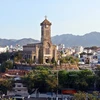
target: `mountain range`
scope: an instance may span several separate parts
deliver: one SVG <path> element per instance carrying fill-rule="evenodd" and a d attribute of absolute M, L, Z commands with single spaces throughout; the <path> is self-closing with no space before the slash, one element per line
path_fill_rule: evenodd
<path fill-rule="evenodd" d="M 67 34 L 57 35 L 52 37 L 52 43 L 57 45 L 60 44 L 65 44 L 66 47 L 79 46 L 89 47 L 92 46 L 100 46 L 100 32 L 90 32 L 92 33 L 88 33 L 84 35 L 77 35 Z M 20 40 L 14 39 L 0 39 L 0 46 L 4 46 L 9 45 L 7 46 L 13 45 L 13 46 L 17 45 L 17 44 L 22 46 L 30 43 L 36 43 L 40 41 L 38 40 L 37 40 L 30 38 L 25 38 L 21 39 L 18 39 Z"/>
<path fill-rule="evenodd" d="M 40 41 L 30 38 L 24 38 L 22 39 L 18 39 L 20 40 L 14 39 L 0 39 L 0 46 L 10 46 L 13 45 L 11 46 L 21 45 L 21 46 L 32 43 L 36 43 Z"/>
<path fill-rule="evenodd" d="M 88 33 L 84 35 L 80 36 L 81 35 L 77 35 L 67 34 L 57 35 L 53 37 L 52 38 L 52 42 L 56 44 L 61 44 L 59 43 L 64 44 L 65 44 L 66 47 L 79 46 L 89 47 L 92 46 L 100 46 L 100 32 L 92 32 Z"/>

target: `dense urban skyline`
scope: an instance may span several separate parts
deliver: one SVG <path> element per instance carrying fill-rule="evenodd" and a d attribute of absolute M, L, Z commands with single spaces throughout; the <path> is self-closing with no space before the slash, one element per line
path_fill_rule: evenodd
<path fill-rule="evenodd" d="M 28 38 L 32 38 L 37 39 L 39 40 L 41 35 L 40 23 L 44 20 L 44 16 L 47 15 L 48 20 L 52 22 L 52 36 L 57 35 L 71 33 L 75 35 L 82 35 L 86 33 L 88 33 L 92 31 L 96 31 L 100 32 L 100 27 L 99 29 L 100 23 L 100 0 L 59 0 L 41 0 L 43 1 L 37 0 L 0 0 L 0 38 L 15 39 Z"/>

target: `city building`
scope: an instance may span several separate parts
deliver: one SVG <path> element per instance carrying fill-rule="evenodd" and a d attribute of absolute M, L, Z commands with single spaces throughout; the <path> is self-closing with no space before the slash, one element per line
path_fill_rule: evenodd
<path fill-rule="evenodd" d="M 14 85 L 12 91 L 7 91 L 7 95 L 10 96 L 17 96 L 15 95 L 26 97 L 29 95 L 27 87 L 23 84 L 21 79 L 19 75 L 15 75 L 17 76 L 14 78 Z"/>
<path fill-rule="evenodd" d="M 26 59 L 31 59 L 35 62 L 38 63 L 42 63 L 42 64 L 46 63 L 50 63 L 52 60 L 53 58 L 56 62 L 57 58 L 57 49 L 56 45 L 53 45 L 51 41 L 51 25 L 52 25 L 47 19 L 46 17 L 45 20 L 40 24 L 41 26 L 41 42 L 39 43 L 32 44 L 28 44 L 23 46 L 23 57 Z"/>
<path fill-rule="evenodd" d="M 83 52 L 84 48 L 81 46 L 76 46 L 72 48 L 75 49 L 75 53 L 78 53 L 79 54 Z"/>
<path fill-rule="evenodd" d="M 7 50 L 7 47 L 0 47 L 0 53 L 4 53 L 7 52 L 8 48 Z"/>
<path fill-rule="evenodd" d="M 65 45 L 63 44 L 59 44 L 57 47 L 58 51 L 64 51 L 65 47 Z"/>

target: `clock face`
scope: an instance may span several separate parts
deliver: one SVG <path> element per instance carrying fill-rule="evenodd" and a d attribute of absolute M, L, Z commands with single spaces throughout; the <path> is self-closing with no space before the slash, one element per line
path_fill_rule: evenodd
<path fill-rule="evenodd" d="M 45 26 L 48 27 L 48 25 Z"/>

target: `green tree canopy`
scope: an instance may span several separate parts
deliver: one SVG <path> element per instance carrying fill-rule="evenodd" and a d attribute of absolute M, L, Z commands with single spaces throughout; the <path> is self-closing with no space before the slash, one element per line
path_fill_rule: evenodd
<path fill-rule="evenodd" d="M 7 90 L 11 90 L 12 88 L 12 84 L 13 84 L 12 80 L 10 80 L 0 79 L 0 91 L 2 94 L 6 94 L 7 92 Z"/>
<path fill-rule="evenodd" d="M 9 60 L 8 60 L 4 62 L 3 62 L 0 67 L 0 72 L 4 72 L 8 69 L 12 69 L 13 67 L 13 62 Z"/>

